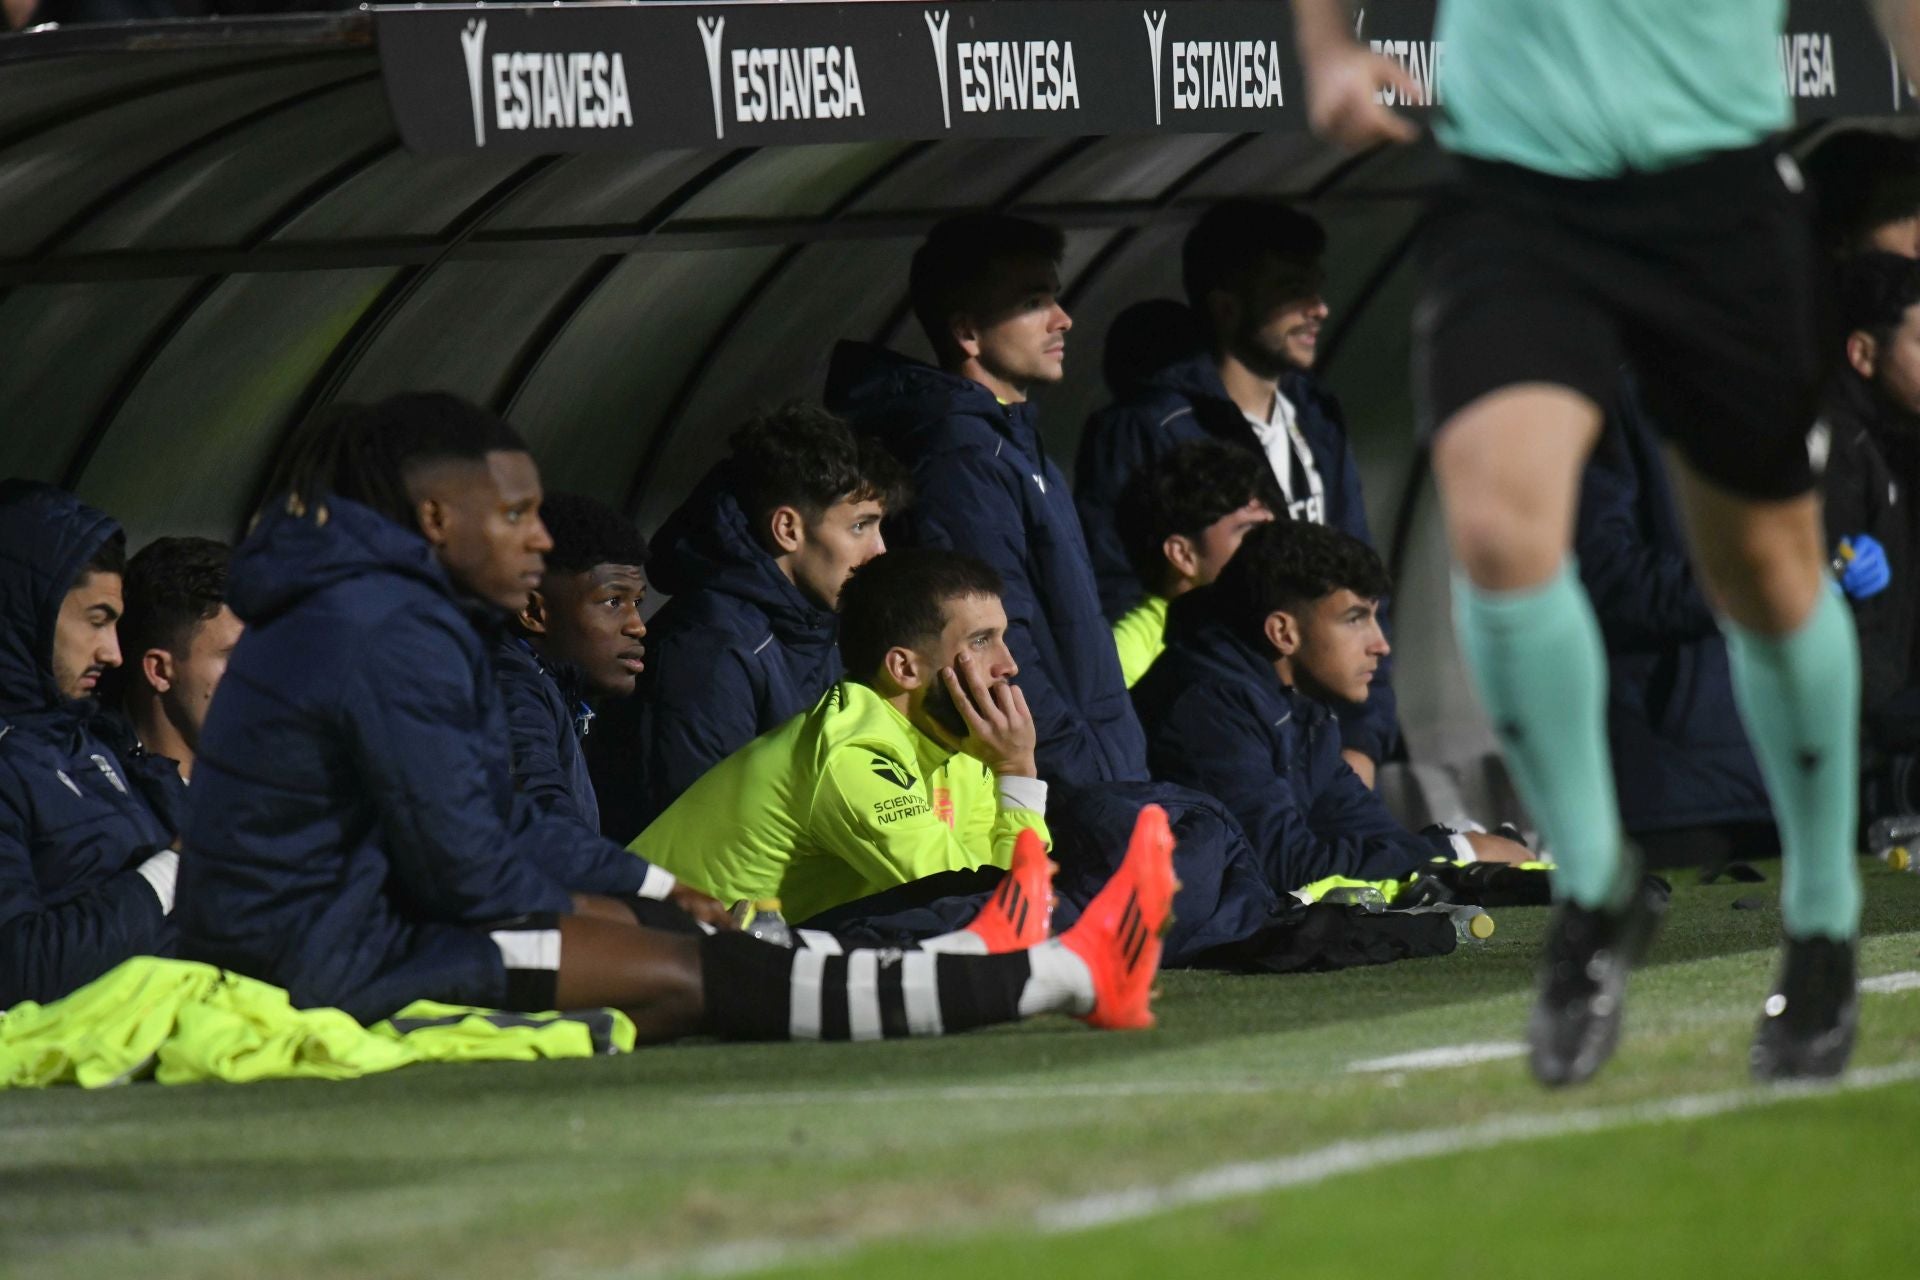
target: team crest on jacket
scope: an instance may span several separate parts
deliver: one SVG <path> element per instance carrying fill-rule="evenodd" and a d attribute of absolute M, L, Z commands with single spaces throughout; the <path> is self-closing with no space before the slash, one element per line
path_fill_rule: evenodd
<path fill-rule="evenodd" d="M 918 780 L 901 765 L 887 758 L 875 755 L 872 760 L 871 769 L 876 775 L 893 783 L 904 790 L 913 790 Z"/>

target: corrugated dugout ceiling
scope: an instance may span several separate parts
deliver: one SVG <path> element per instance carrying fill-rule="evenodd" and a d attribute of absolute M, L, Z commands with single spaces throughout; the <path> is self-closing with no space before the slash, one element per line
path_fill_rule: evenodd
<path fill-rule="evenodd" d="M 1322 343 L 1327 376 L 1347 404 L 1382 550 L 1402 530 L 1400 625 L 1417 626 L 1425 596 L 1441 617 L 1437 553 L 1422 535 L 1406 373 L 1410 238 L 1439 161 L 1430 144 L 1345 158 L 1307 136 L 1286 4 L 1080 0 L 938 4 L 866 3 L 479 5 L 52 30 L 0 36 L 0 470 L 60 482 L 122 518 L 137 542 L 165 531 L 231 536 L 257 501 L 269 460 L 294 423 L 321 404 L 422 387 L 450 388 L 503 410 L 533 442 L 548 483 L 624 504 L 651 530 L 723 448 L 727 431 L 756 406 L 819 393 L 832 341 L 858 337 L 925 354 L 905 308 L 905 263 L 928 224 L 959 208 L 1005 208 L 1066 227 L 1065 300 L 1075 320 L 1066 381 L 1039 398 L 1049 448 L 1070 460 L 1085 415 L 1103 401 L 1099 349 L 1111 317 L 1135 300 L 1179 294 L 1178 242 L 1197 211 L 1219 196 L 1255 192 L 1302 199 L 1329 224 L 1331 330 Z M 1797 0 L 1781 54 L 1804 123 L 1916 109 L 1858 0 Z M 1430 1 L 1366 4 L 1360 28 L 1425 85 L 1443 62 Z M 1449 647 L 1427 681 L 1403 653 L 1401 685 L 1410 731 L 1458 714 Z"/>

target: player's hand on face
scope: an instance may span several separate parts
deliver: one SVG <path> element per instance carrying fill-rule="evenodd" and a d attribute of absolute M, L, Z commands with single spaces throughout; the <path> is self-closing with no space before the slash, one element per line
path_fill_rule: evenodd
<path fill-rule="evenodd" d="M 1411 143 L 1420 133 L 1412 122 L 1376 100 L 1380 89 L 1393 88 L 1403 101 L 1423 101 L 1425 97 L 1403 67 L 1354 43 L 1327 50 L 1310 61 L 1306 68 L 1309 120 L 1314 133 L 1356 152 L 1384 143 Z"/>
<path fill-rule="evenodd" d="M 955 705 L 970 731 L 960 750 L 984 762 L 995 773 L 1034 777 L 1038 775 L 1034 760 L 1038 734 L 1022 691 L 1011 683 L 993 681 L 982 664 L 963 651 L 952 666 L 942 669 L 941 676 Z"/>
<path fill-rule="evenodd" d="M 711 926 L 717 931 L 737 931 L 739 927 L 725 906 L 717 899 L 684 884 L 677 884 L 667 895 L 665 900 L 699 922 Z"/>

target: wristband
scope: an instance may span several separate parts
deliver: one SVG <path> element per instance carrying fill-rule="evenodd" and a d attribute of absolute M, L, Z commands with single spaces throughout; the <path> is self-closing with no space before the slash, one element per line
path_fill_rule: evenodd
<path fill-rule="evenodd" d="M 179 855 L 176 851 L 169 849 L 155 854 L 135 868 L 136 872 L 149 883 L 159 901 L 164 915 L 170 915 L 175 905 L 176 889 Z"/>
<path fill-rule="evenodd" d="M 646 874 L 638 891 L 638 896 L 650 899 L 664 899 L 676 888 L 677 880 L 674 875 L 656 864 L 648 864 Z"/>
<path fill-rule="evenodd" d="M 1028 810 L 1044 817 L 1048 790 L 1047 783 L 1037 778 L 1015 775 L 998 775 L 997 782 L 999 807 L 1003 809 L 1017 809 Z"/>

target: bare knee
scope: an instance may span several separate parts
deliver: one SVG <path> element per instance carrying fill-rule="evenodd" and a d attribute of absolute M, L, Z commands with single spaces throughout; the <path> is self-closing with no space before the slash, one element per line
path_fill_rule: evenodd
<path fill-rule="evenodd" d="M 1480 588 L 1513 590 L 1537 585 L 1549 579 L 1566 557 L 1567 537 L 1563 524 L 1551 511 L 1543 510 L 1521 497 L 1470 486 L 1447 499 L 1446 523 L 1450 545 L 1462 571 Z"/>
<path fill-rule="evenodd" d="M 1434 474 L 1443 499 L 1449 541 L 1460 567 L 1477 586 L 1493 589 L 1520 589 L 1547 582 L 1563 563 L 1571 543 L 1581 469 L 1599 430 L 1599 411 L 1590 401 L 1566 389 L 1544 386 L 1510 388 L 1482 398 L 1454 415 L 1436 439 L 1433 452 Z"/>
<path fill-rule="evenodd" d="M 1715 609 L 1743 628 L 1771 636 L 1797 629 L 1811 613 L 1826 585 L 1819 501 L 1815 495 L 1774 502 L 1750 502 L 1708 485 L 1681 468 L 1681 485 L 1704 589 Z"/>

